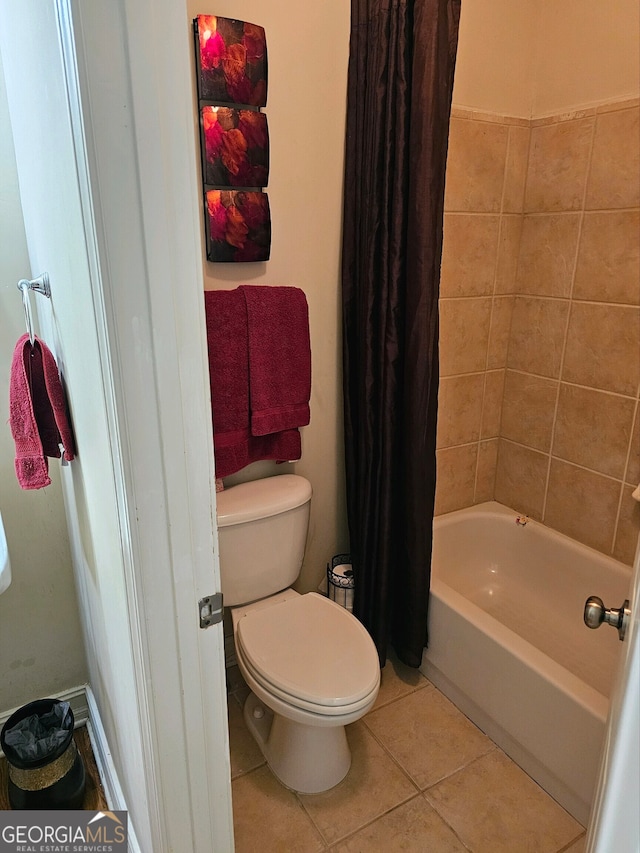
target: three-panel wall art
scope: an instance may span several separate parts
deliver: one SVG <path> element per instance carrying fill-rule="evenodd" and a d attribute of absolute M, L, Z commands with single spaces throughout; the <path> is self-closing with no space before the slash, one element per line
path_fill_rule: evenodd
<path fill-rule="evenodd" d="M 208 260 L 214 262 L 251 262 L 268 260 L 270 255 L 271 225 L 268 195 L 262 190 L 268 185 L 269 167 L 269 134 L 266 114 L 261 111 L 267 101 L 267 53 L 265 33 L 262 27 L 242 21 L 210 15 L 199 15 L 194 21 L 196 66 L 200 120 L 205 227 Z"/>

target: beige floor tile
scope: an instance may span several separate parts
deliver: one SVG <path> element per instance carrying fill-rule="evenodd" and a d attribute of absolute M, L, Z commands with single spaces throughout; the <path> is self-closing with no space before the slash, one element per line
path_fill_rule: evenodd
<path fill-rule="evenodd" d="M 376 741 L 360 721 L 346 728 L 352 755 L 352 763 L 350 771 L 341 783 L 325 793 L 312 795 L 298 795 L 303 806 L 326 841 L 332 843 L 344 838 L 415 795 L 416 788 Z"/>
<path fill-rule="evenodd" d="M 332 853 L 394 853 L 399 850 L 408 853 L 424 853 L 428 851 L 435 853 L 465 853 L 466 849 L 453 832 L 426 801 L 423 796 L 420 795 L 383 816 L 348 839 L 331 848 Z"/>
<path fill-rule="evenodd" d="M 323 841 L 299 802 L 295 794 L 282 786 L 265 766 L 235 780 L 232 784 L 232 791 L 236 853 L 312 853 L 326 849 Z"/>
<path fill-rule="evenodd" d="M 563 853 L 584 853 L 586 846 L 586 835 L 584 835 L 570 846 L 561 852 Z"/>
<path fill-rule="evenodd" d="M 246 727 L 243 717 L 242 707 L 230 696 L 228 705 L 231 775 L 232 779 L 264 764 L 265 760 L 256 742 Z"/>
<path fill-rule="evenodd" d="M 580 836 L 583 828 L 499 750 L 495 750 L 427 791 L 427 798 L 468 847 L 476 853 L 554 853 Z"/>
<path fill-rule="evenodd" d="M 454 705 L 435 689 L 429 688 L 412 694 L 367 715 L 364 723 L 411 777 L 421 789 L 425 789 L 458 770 L 479 756 L 494 748 L 494 744 L 462 714 Z"/>
<path fill-rule="evenodd" d="M 399 660 L 393 650 L 389 650 L 385 667 L 381 671 L 381 681 L 379 693 L 374 706 L 374 710 L 416 690 L 427 687 L 430 683 L 419 670 L 406 665 Z"/>

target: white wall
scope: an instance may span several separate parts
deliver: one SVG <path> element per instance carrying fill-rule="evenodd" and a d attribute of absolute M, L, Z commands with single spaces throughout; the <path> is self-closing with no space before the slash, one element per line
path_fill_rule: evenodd
<path fill-rule="evenodd" d="M 292 470 L 308 478 L 314 487 L 309 536 L 299 587 L 302 591 L 316 588 L 330 556 L 346 549 L 348 541 L 344 491 L 344 463 L 342 437 L 341 339 L 340 326 L 340 261 L 349 22 L 349 3 L 291 3 L 284 0 L 186 0 L 190 20 L 200 14 L 214 14 L 248 21 L 265 27 L 268 52 L 268 97 L 265 112 L 268 117 L 271 161 L 268 191 L 272 222 L 271 258 L 266 264 L 212 264 L 205 261 L 205 289 L 232 288 L 242 282 L 300 287 L 305 291 L 309 305 L 312 358 L 311 424 L 302 429 L 302 459 L 293 466 L 277 466 L 273 463 L 256 463 L 228 482 Z M 194 123 L 197 119 L 194 87 Z"/>
<path fill-rule="evenodd" d="M 5 524 L 13 571 L 12 584 L 0 598 L 0 713 L 30 701 L 86 682 L 87 674 L 60 482 L 59 460 L 50 460 L 51 485 L 44 490 L 22 491 L 14 473 L 14 446 L 8 422 L 9 372 L 15 341 L 25 330 L 21 299 L 15 284 L 20 278 L 31 277 L 19 194 L 14 151 L 8 112 L 3 70 L 0 65 L 0 506 Z M 32 295 L 32 306 L 42 297 Z"/>
<path fill-rule="evenodd" d="M 535 118 L 638 96 L 640 76 L 639 58 L 640 8 L 636 0 L 613 0 L 605 3 L 600 0 L 491 0 L 465 0 L 462 4 L 459 44 L 453 100 L 456 106 L 510 116 Z"/>
<path fill-rule="evenodd" d="M 640 6 L 636 0 L 546 0 L 541 1 L 536 16 L 535 52 L 534 56 L 532 114 L 536 117 L 617 100 L 638 96 L 640 81 Z"/>
<path fill-rule="evenodd" d="M 505 115 L 529 118 L 531 114 L 532 78 L 534 47 L 533 35 L 537 0 L 462 0 L 461 15 L 453 97 L 453 102 L 456 106 Z"/>

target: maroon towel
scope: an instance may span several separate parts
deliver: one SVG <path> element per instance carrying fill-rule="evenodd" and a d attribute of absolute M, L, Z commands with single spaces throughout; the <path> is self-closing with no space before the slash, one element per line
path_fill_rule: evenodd
<path fill-rule="evenodd" d="M 303 291 L 294 287 L 252 286 L 244 285 L 239 288 L 243 293 L 246 303 L 248 331 L 249 369 L 249 387 L 252 435 L 260 436 L 307 425 L 310 420 L 309 402 L 311 389 L 311 357 L 307 300 Z"/>
<path fill-rule="evenodd" d="M 61 454 L 60 446 L 62 443 L 65 459 L 71 461 L 74 457 L 74 442 L 68 418 L 65 394 L 61 384 L 55 359 L 46 345 L 35 336 L 33 347 L 29 341 L 29 336 L 25 334 L 18 340 L 13 354 L 10 378 L 10 425 L 16 448 L 15 469 L 18 480 L 23 489 L 38 489 L 50 484 L 47 456 L 59 458 Z"/>
<path fill-rule="evenodd" d="M 267 459 L 278 461 L 301 458 L 301 438 L 297 429 L 284 430 L 271 435 L 257 437 L 251 436 L 249 412 L 249 361 L 246 304 L 241 290 L 237 288 L 233 290 L 205 291 L 205 306 L 215 449 L 216 477 L 224 477 L 234 473 L 254 461 Z"/>

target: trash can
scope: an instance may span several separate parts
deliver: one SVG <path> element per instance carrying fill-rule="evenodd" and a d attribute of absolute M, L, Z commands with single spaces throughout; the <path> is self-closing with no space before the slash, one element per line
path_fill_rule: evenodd
<path fill-rule="evenodd" d="M 353 611 L 353 603 L 355 582 L 352 567 L 350 554 L 340 554 L 333 557 L 331 561 L 327 566 L 327 594 L 329 598 L 344 607 L 351 612 Z"/>
<path fill-rule="evenodd" d="M 69 703 L 48 698 L 32 702 L 15 711 L 4 725 L 0 734 L 0 742 L 8 764 L 8 787 L 9 801 L 13 809 L 81 809 L 85 790 L 85 768 L 73 738 L 74 716 Z"/>

